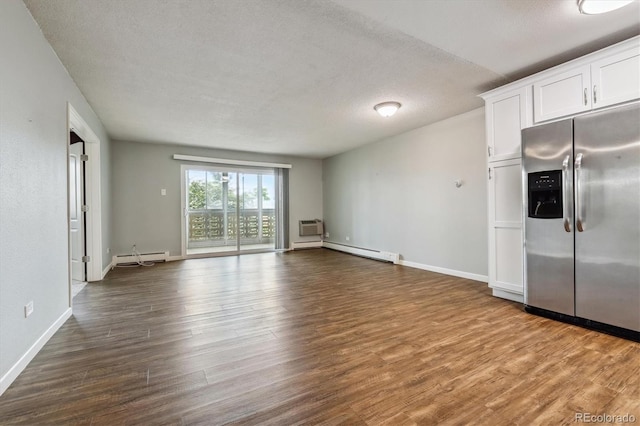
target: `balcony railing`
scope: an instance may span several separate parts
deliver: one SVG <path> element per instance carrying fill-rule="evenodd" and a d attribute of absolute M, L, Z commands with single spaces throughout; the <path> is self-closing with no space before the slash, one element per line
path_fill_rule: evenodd
<path fill-rule="evenodd" d="M 201 210 L 189 211 L 188 218 L 188 248 L 195 248 L 212 246 L 235 245 L 237 240 L 237 230 L 240 234 L 240 244 L 258 244 L 273 243 L 275 239 L 275 209 L 244 209 L 237 215 L 235 211 L 224 211 L 220 209 Z M 239 218 L 239 226 L 236 225 Z"/>

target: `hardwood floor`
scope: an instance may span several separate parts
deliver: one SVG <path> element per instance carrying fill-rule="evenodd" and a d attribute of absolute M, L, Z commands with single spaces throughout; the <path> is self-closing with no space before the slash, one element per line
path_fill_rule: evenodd
<path fill-rule="evenodd" d="M 632 415 L 640 422 L 640 344 L 527 314 L 520 305 L 492 297 L 485 284 L 320 249 L 281 254 L 274 253 L 173 262 L 148 268 L 115 269 L 100 283 L 90 283 L 74 300 L 74 316 L 68 320 L 0 399 L 0 424 L 84 424 L 88 425 L 151 424 L 215 425 L 220 424 L 290 425 L 295 424 L 351 425 L 475 424 L 504 425 L 573 424 L 577 413 Z"/>

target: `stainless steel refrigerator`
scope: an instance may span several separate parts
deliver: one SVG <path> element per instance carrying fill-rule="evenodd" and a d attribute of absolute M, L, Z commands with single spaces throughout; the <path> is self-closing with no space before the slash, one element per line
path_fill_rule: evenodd
<path fill-rule="evenodd" d="M 527 311 L 620 335 L 637 340 L 640 332 L 640 102 L 522 130 L 523 171 L 526 284 L 525 307 Z"/>

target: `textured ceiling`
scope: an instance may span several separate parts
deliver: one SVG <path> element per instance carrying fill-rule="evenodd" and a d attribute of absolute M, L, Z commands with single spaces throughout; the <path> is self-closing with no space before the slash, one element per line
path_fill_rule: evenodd
<path fill-rule="evenodd" d="M 574 0 L 355 0 L 315 1 L 289 0 L 133 0 L 123 1 L 85 0 L 24 0 L 51 45 L 114 139 L 191 145 L 322 158 L 482 106 L 476 95 L 498 85 L 640 33 L 640 5 L 636 3 L 609 15 L 595 16 L 578 15 Z M 391 99 L 404 105 L 394 118 L 382 119 L 372 110 L 373 104 Z"/>
<path fill-rule="evenodd" d="M 457 56 L 512 79 L 517 79 L 640 34 L 640 1 L 636 0 L 632 4 L 618 10 L 602 15 L 584 15 L 577 12 L 577 0 L 365 0 L 333 0 L 337 3 Z"/>

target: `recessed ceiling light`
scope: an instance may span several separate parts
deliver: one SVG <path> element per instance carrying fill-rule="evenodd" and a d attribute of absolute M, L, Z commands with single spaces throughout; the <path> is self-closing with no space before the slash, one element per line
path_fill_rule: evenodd
<path fill-rule="evenodd" d="M 599 14 L 609 12 L 617 9 L 627 5 L 633 2 L 633 0 L 577 0 L 578 7 L 580 12 L 584 14 Z"/>
<path fill-rule="evenodd" d="M 401 104 L 397 102 L 384 102 L 378 104 L 374 106 L 374 110 L 375 110 L 383 117 L 390 117 L 396 113 L 401 106 Z"/>

